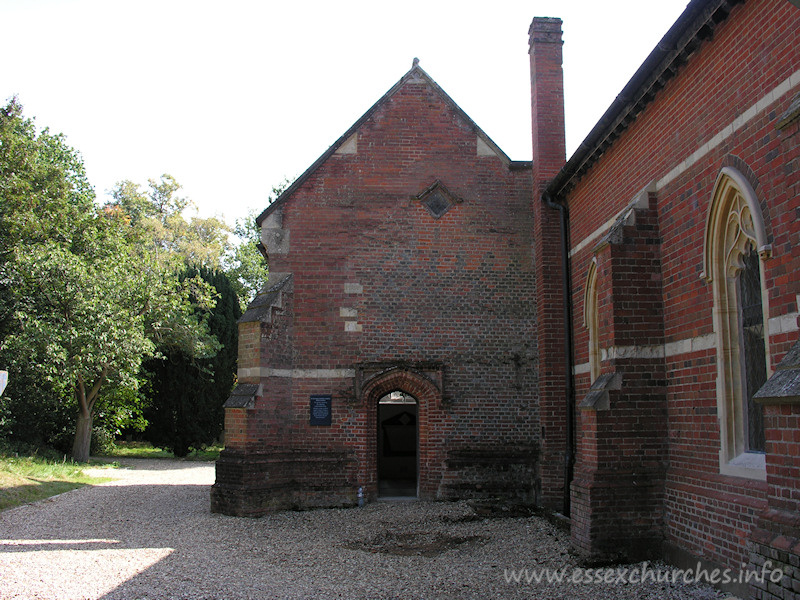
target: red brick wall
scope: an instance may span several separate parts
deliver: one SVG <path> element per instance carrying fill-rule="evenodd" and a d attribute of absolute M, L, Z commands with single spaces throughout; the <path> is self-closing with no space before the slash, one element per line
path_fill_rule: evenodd
<path fill-rule="evenodd" d="M 604 361 L 601 375 L 581 405 L 580 418 L 581 433 L 575 477 L 572 483 L 571 535 L 574 546 L 589 558 L 600 560 L 632 560 L 656 556 L 663 530 L 664 477 L 667 461 L 665 370 L 661 356 L 628 356 L 620 354 Z M 635 210 L 628 224 L 619 223 L 605 238 L 596 252 L 598 283 L 598 309 L 601 348 L 618 348 L 637 343 L 650 346 L 663 344 L 663 305 L 660 276 L 661 267 L 657 215 L 653 208 Z M 596 394 L 605 394 L 602 403 Z"/>
<path fill-rule="evenodd" d="M 762 206 L 768 236 L 773 246 L 773 257 L 764 264 L 770 318 L 798 311 L 796 295 L 800 292 L 800 202 L 800 145 L 796 124 L 779 132 L 775 123 L 800 89 L 797 85 L 770 101 L 765 96 L 800 69 L 800 10 L 783 0 L 754 0 L 735 6 L 727 20 L 717 27 L 712 40 L 704 43 L 638 118 L 590 169 L 569 195 L 573 248 L 626 206 L 636 194 L 651 182 L 660 180 L 760 101 L 766 102 L 750 120 L 656 191 L 661 247 L 664 336 L 667 343 L 713 334 L 711 286 L 701 279 L 705 225 L 715 181 L 722 166 L 734 166 L 749 177 Z M 758 514 L 766 508 L 766 484 L 755 480 L 721 475 L 719 464 L 720 443 L 716 391 L 716 352 L 714 347 L 665 357 L 670 467 L 667 474 L 665 504 L 665 539 L 693 554 L 738 569 L 746 558 L 746 542 Z M 577 365 L 588 362 L 588 336 L 582 324 L 584 284 L 596 241 L 575 252 L 572 263 Z M 776 364 L 798 336 L 795 330 L 770 337 L 771 363 Z M 589 376 L 578 371 L 578 399 L 588 393 Z M 648 345 L 650 335 L 643 333 L 624 344 Z"/>
<path fill-rule="evenodd" d="M 770 405 L 765 408 L 765 417 L 771 425 L 767 432 L 768 453 L 784 457 L 780 462 L 768 461 L 767 466 L 769 487 L 770 507 L 786 512 L 800 515 L 800 489 L 798 485 L 800 481 L 800 406 L 794 405 Z"/>
<path fill-rule="evenodd" d="M 294 376 L 261 377 L 266 393 L 252 412 L 257 422 L 244 446 L 251 462 L 267 463 L 254 455 L 271 450 L 293 451 L 294 470 L 301 469 L 309 483 L 308 504 L 335 504 L 339 497 L 354 501 L 357 488 L 363 486 L 368 497 L 376 495 L 377 400 L 358 389 L 364 382 L 345 374 L 375 364 L 425 374 L 432 369 L 441 375 L 435 386 L 419 397 L 420 495 L 429 498 L 506 495 L 533 501 L 536 473 L 530 457 L 536 457 L 538 445 L 534 324 L 534 283 L 531 250 L 530 165 L 511 164 L 497 156 L 479 156 L 475 129 L 423 76 L 407 82 L 377 108 L 357 131 L 357 153 L 333 154 L 281 205 L 283 230 L 289 239 L 289 252 L 269 254 L 271 273 L 292 273 L 291 329 L 262 345 L 260 366 L 294 370 Z M 341 457 L 339 479 L 314 476 L 296 461 L 307 452 Z M 436 220 L 416 196 L 438 181 L 446 187 L 454 202 L 448 212 Z M 309 426 L 309 395 L 332 394 L 332 426 Z M 284 344 L 286 349 L 278 360 L 272 347 Z M 320 370 L 339 370 L 338 376 L 324 377 Z M 408 382 L 399 378 L 396 383 L 401 390 Z M 274 488 L 261 494 L 281 495 Z M 332 501 L 321 499 L 326 488 Z"/>
<path fill-rule="evenodd" d="M 797 600 L 800 596 L 800 574 L 797 569 L 800 559 L 800 404 L 795 396 L 790 403 L 782 404 L 767 403 L 764 407 L 767 457 L 768 509 L 761 513 L 749 538 L 748 548 L 750 552 L 749 569 L 753 571 L 764 570 L 770 574 L 769 580 L 751 582 L 751 596 L 762 600 Z"/>

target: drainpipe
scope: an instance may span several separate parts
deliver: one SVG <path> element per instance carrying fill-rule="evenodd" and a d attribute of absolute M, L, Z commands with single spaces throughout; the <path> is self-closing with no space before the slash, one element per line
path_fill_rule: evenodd
<path fill-rule="evenodd" d="M 573 478 L 573 470 L 575 458 L 575 398 L 574 379 L 572 363 L 573 349 L 573 330 L 571 284 L 569 254 L 568 223 L 568 214 L 566 206 L 553 200 L 546 190 L 542 195 L 542 199 L 546 206 L 559 211 L 560 215 L 560 234 L 563 288 L 563 315 L 565 331 L 564 333 L 566 417 L 566 446 L 564 456 L 564 481 L 563 516 L 570 517 L 570 485 Z"/>

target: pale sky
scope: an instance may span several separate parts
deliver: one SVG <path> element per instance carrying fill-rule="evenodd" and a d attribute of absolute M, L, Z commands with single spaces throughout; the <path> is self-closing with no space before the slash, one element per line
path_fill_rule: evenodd
<path fill-rule="evenodd" d="M 66 134 L 68 143 L 80 151 L 100 201 L 118 180 L 127 179 L 143 184 L 168 172 L 183 185 L 182 194 L 193 200 L 203 216 L 222 215 L 230 224 L 251 208 L 261 212 L 272 186 L 305 170 L 411 68 L 413 58 L 514 161 L 531 159 L 528 29 L 533 16 L 560 17 L 563 21 L 567 149 L 569 157 L 686 6 L 687 0 L 527 0 L 483 2 L 405 0 L 401 2 L 362 1 L 180 0 L 0 0 L 0 57 L 0 102 L 18 94 L 27 116 L 36 118 L 37 126 Z"/>

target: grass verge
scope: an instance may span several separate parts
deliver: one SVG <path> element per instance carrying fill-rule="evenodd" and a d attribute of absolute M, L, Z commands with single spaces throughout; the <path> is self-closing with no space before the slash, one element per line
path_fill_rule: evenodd
<path fill-rule="evenodd" d="M 158 459 L 165 458 L 176 459 L 175 455 L 171 452 L 157 448 L 146 442 L 131 442 L 117 441 L 114 448 L 104 451 L 101 456 L 116 458 L 153 458 Z M 200 461 L 216 461 L 223 447 L 215 445 L 204 449 L 192 450 L 190 454 L 179 460 Z"/>
<path fill-rule="evenodd" d="M 85 466 L 70 461 L 58 462 L 35 456 L 17 456 L 0 454 L 0 511 L 39 500 L 87 485 L 109 481 L 109 478 L 99 478 L 86 476 L 81 469 Z"/>

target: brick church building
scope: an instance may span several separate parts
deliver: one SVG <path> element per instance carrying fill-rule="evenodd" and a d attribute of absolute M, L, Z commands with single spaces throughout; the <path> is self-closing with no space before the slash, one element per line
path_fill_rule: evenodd
<path fill-rule="evenodd" d="M 766 562 L 785 573 L 776 585 L 731 582 L 730 589 L 759 598 L 800 597 L 800 349 L 797 336 L 800 280 L 800 7 L 791 0 L 692 0 L 569 160 L 565 154 L 560 19 L 536 18 L 530 28 L 533 160 L 511 161 L 417 63 L 258 218 L 271 279 L 240 321 L 239 384 L 226 405 L 226 447 L 218 462 L 211 510 L 254 517 L 281 508 L 352 505 L 381 496 L 410 495 L 425 499 L 496 498 L 539 505 L 569 518 L 573 547 L 590 561 L 632 560 L 660 556 L 676 564 L 758 569 Z"/>

